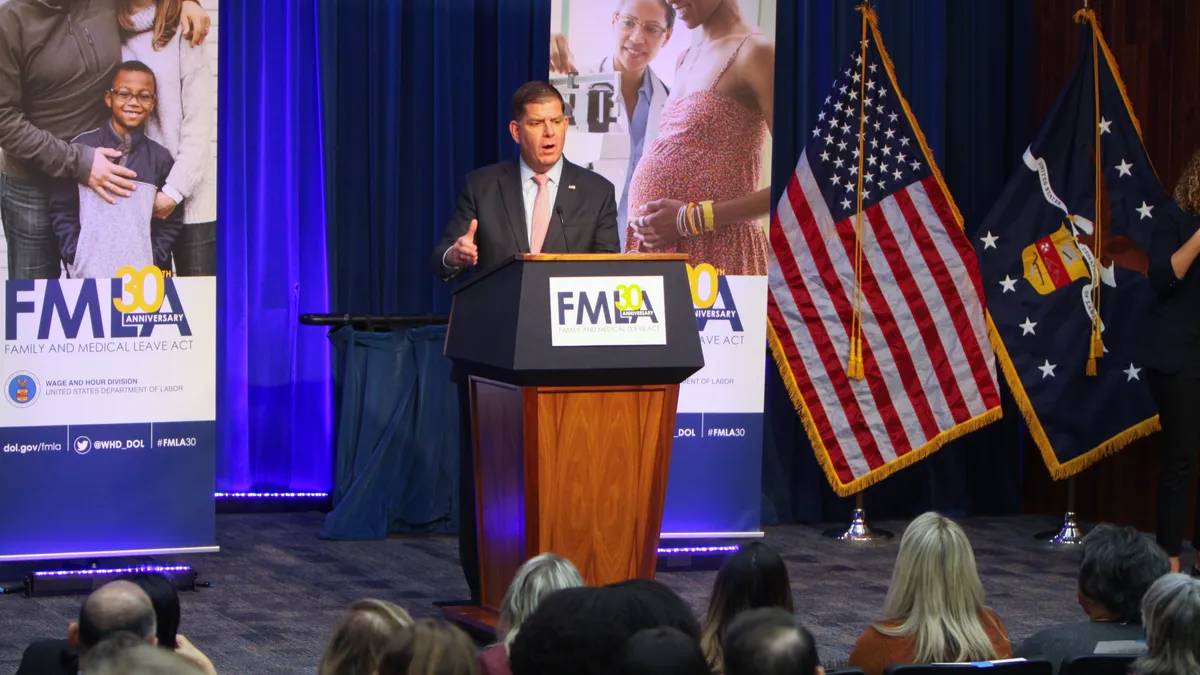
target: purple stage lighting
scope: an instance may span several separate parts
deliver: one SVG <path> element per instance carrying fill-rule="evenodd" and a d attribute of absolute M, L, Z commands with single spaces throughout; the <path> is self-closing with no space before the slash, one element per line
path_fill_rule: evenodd
<path fill-rule="evenodd" d="M 119 576 L 142 573 L 149 573 L 172 574 L 188 572 L 193 568 L 186 565 L 142 565 L 124 568 L 102 569 L 61 570 L 49 571 L 36 571 L 31 574 L 36 578 L 67 577 Z"/>
<path fill-rule="evenodd" d="M 680 547 L 676 548 L 660 548 L 656 551 L 659 555 L 704 554 L 731 553 L 737 552 L 740 548 L 736 545 L 720 545 L 715 546 Z"/>
<path fill-rule="evenodd" d="M 324 492 L 277 492 L 267 493 L 245 492 L 218 492 L 213 494 L 216 499 L 323 499 L 328 497 L 330 493 Z"/>

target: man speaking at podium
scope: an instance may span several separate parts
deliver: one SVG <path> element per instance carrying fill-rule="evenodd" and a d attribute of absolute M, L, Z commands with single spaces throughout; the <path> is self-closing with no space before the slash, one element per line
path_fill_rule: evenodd
<path fill-rule="evenodd" d="M 488 269 L 521 253 L 619 253 L 614 185 L 598 174 L 568 162 L 562 155 L 568 126 L 561 94 L 546 82 L 534 81 L 522 85 L 512 97 L 511 135 L 520 148 L 520 158 L 500 162 L 468 174 L 453 217 L 434 253 L 434 268 L 443 279 L 452 278 L 468 268 Z"/>
<path fill-rule="evenodd" d="M 523 253 L 618 253 L 617 207 L 613 185 L 600 175 L 566 161 L 562 156 L 568 126 L 562 95 L 547 82 L 533 81 L 522 85 L 513 96 L 509 131 L 520 149 L 520 158 L 494 164 L 468 173 L 453 216 L 433 254 L 433 269 L 446 281 L 470 269 L 486 270 Z M 452 376 L 459 385 L 461 430 L 460 463 L 459 556 L 474 605 L 479 603 L 480 597 L 473 461 L 470 426 L 469 388 L 464 375 L 456 369 Z"/>

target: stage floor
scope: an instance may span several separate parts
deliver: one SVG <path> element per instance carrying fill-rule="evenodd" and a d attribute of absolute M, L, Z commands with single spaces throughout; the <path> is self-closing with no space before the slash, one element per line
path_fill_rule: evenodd
<path fill-rule="evenodd" d="M 370 542 L 330 542 L 316 538 L 324 517 L 317 513 L 295 514 L 239 514 L 218 516 L 219 554 L 173 559 L 193 565 L 215 587 L 184 594 L 181 632 L 211 657 L 219 672 L 267 674 L 314 672 L 333 626 L 345 605 L 368 595 L 397 602 L 417 617 L 437 616 L 433 601 L 462 598 L 467 594 L 457 563 L 456 539 L 445 536 L 400 537 Z M 827 666 L 843 664 L 862 629 L 879 616 L 904 522 L 874 523 L 897 532 L 897 539 L 882 544 L 850 545 L 823 538 L 815 525 L 768 528 L 767 539 L 788 561 L 798 612 L 817 638 L 822 660 Z M 1052 518 L 1022 517 L 966 519 L 962 522 L 972 541 L 989 603 L 1006 623 L 1014 644 L 1044 626 L 1084 619 L 1075 596 L 1076 551 L 1055 550 L 1032 539 L 1033 532 L 1053 527 Z M 0 595 L 0 673 L 14 673 L 24 647 L 33 639 L 64 636 L 68 624 L 77 617 L 80 597 L 27 598 Z M 701 618 L 715 572 L 673 572 L 659 574 L 659 579 L 683 595 Z M 0 565 L 0 584 L 8 586 L 22 577 L 13 565 Z"/>

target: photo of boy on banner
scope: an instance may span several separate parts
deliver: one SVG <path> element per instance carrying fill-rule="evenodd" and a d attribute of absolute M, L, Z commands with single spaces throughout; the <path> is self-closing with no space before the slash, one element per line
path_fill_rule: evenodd
<path fill-rule="evenodd" d="M 145 125 L 155 106 L 157 86 L 154 74 L 147 65 L 138 61 L 126 61 L 118 66 L 110 90 L 104 94 L 104 103 L 111 111 L 110 123 L 77 137 L 71 142 L 94 148 L 109 148 L 119 150 L 118 165 L 135 171 L 139 187 L 130 196 L 108 203 L 88 188 L 68 179 L 59 180 L 50 200 L 50 217 L 59 242 L 59 251 L 71 278 L 113 278 L 122 267 L 130 266 L 138 270 L 153 264 L 161 269 L 169 269 L 171 248 L 180 230 L 180 211 L 171 212 L 165 219 L 156 218 L 155 203 L 175 162 L 167 149 L 145 136 Z"/>
<path fill-rule="evenodd" d="M 157 82 L 153 108 L 139 129 L 145 136 L 167 149 L 174 162 L 169 177 L 150 194 L 154 214 L 160 221 L 178 209 L 177 221 L 185 224 L 164 264 L 178 276 L 211 276 L 215 274 L 216 183 L 215 178 L 215 93 L 209 51 L 204 48 L 212 19 L 196 0 L 90 0 L 62 6 L 51 3 L 0 3 L 0 159 L 0 220 L 4 228 L 5 274 L 9 279 L 51 279 L 72 274 L 51 211 L 51 199 L 65 180 L 91 192 L 82 202 L 114 203 L 131 198 L 136 205 L 146 198 L 138 193 L 136 183 L 155 184 L 129 168 L 117 149 L 80 142 L 81 134 L 101 131 L 111 124 L 112 110 L 104 103 L 118 65 L 125 61 L 142 61 Z"/>

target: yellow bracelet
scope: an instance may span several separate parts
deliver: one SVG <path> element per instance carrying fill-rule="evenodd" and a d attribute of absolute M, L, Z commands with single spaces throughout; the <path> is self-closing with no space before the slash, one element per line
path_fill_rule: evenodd
<path fill-rule="evenodd" d="M 713 209 L 713 203 L 711 200 L 702 202 L 701 204 L 704 226 L 704 231 L 707 233 L 712 233 L 715 229 L 715 221 Z"/>
<path fill-rule="evenodd" d="M 694 218 L 695 215 L 693 210 L 695 206 L 695 202 L 689 202 L 686 207 L 685 214 L 685 221 L 689 235 L 689 236 L 693 236 L 697 234 L 697 230 Z"/>

